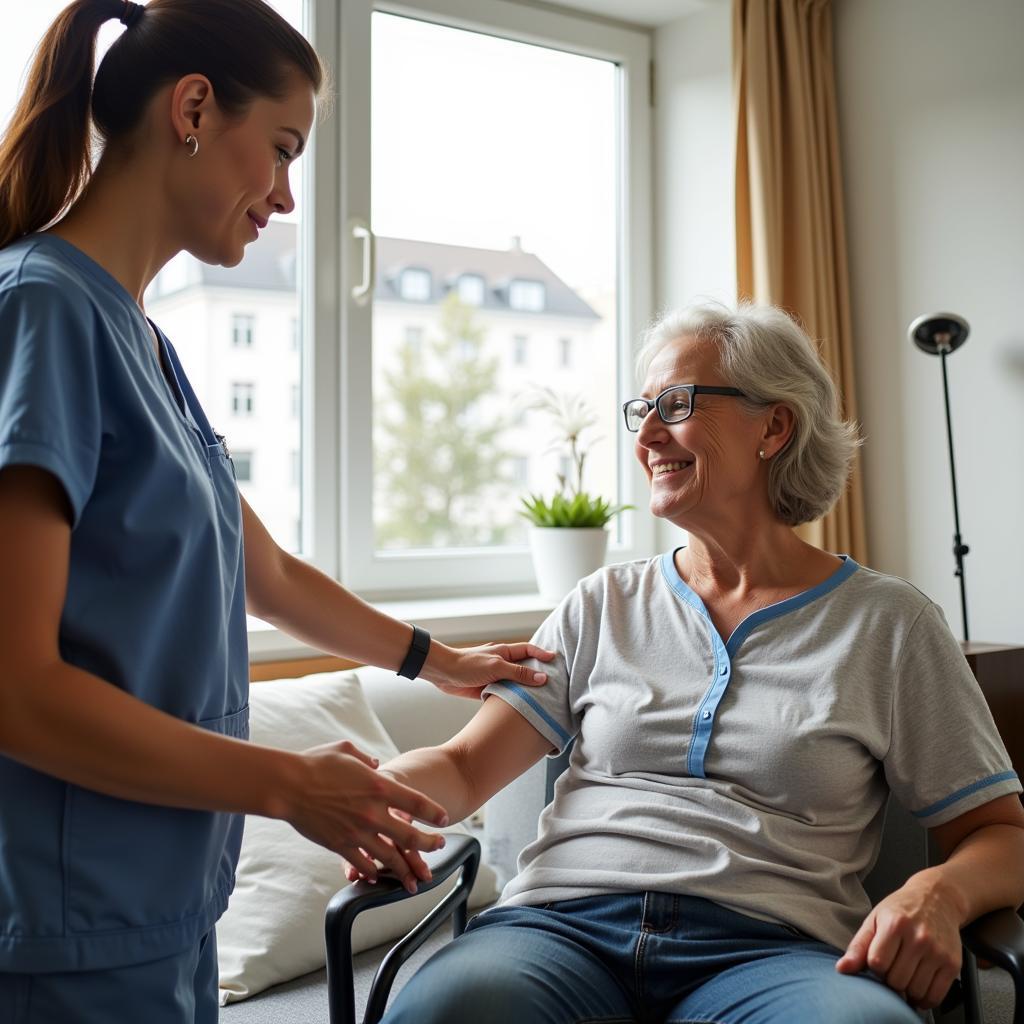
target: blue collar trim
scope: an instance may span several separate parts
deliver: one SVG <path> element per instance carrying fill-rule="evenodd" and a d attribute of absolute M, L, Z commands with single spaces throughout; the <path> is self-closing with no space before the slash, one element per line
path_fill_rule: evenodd
<path fill-rule="evenodd" d="M 842 563 L 831 576 L 821 583 L 801 593 L 753 612 L 741 621 L 724 645 L 731 659 L 743 641 L 755 627 L 768 620 L 782 616 L 801 608 L 836 589 L 859 569 L 858 563 L 848 555 L 838 555 Z M 707 619 L 713 631 L 717 634 L 703 601 L 679 576 L 674 563 L 674 555 L 678 548 L 665 553 L 661 558 L 662 575 L 674 593 Z"/>

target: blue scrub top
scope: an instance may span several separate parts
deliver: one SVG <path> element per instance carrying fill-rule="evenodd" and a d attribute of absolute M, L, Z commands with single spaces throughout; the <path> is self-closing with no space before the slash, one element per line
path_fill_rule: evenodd
<path fill-rule="evenodd" d="M 248 735 L 248 667 L 240 500 L 230 459 L 199 406 L 168 340 L 157 332 L 171 381 L 161 371 L 148 321 L 127 291 L 99 265 L 67 241 L 46 234 L 30 236 L 0 250 L 0 467 L 25 463 L 49 470 L 65 488 L 73 516 L 67 593 L 58 633 L 62 658 L 170 714 L 214 732 L 245 739 Z M 117 799 L 58 780 L 0 755 L 0 970 L 26 972 L 96 969 L 172 955 L 196 943 L 222 913 L 233 885 L 242 828 L 241 816 L 161 807 Z"/>

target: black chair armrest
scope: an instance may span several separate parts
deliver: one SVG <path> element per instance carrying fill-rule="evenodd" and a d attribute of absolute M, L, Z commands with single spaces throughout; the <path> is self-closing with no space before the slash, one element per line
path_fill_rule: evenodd
<path fill-rule="evenodd" d="M 383 1015 L 394 979 L 401 967 L 446 919 L 453 918 L 453 935 L 459 935 L 466 927 L 468 897 L 475 881 L 481 855 L 479 842 L 473 836 L 447 835 L 445 849 L 424 855 L 433 875 L 431 882 L 419 882 L 417 894 L 432 890 L 443 883 L 461 867 L 461 877 L 455 886 L 411 931 L 392 947 L 379 966 L 370 989 L 364 1024 L 375 1024 Z M 326 959 L 330 1024 L 356 1024 L 351 932 L 356 918 L 362 911 L 408 899 L 410 895 L 395 878 L 383 874 L 376 884 L 361 882 L 350 885 L 336 893 L 329 903 L 325 916 Z"/>
<path fill-rule="evenodd" d="M 983 915 L 962 929 L 961 936 L 964 945 L 971 953 L 1005 970 L 1011 975 L 1014 986 L 1014 1004 L 1013 1024 L 1024 1024 L 1024 923 L 1015 911 L 1009 908 L 1004 908 Z"/>

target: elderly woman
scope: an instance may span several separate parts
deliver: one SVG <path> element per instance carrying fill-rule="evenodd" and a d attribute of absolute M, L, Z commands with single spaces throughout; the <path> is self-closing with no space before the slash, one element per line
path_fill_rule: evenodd
<path fill-rule="evenodd" d="M 650 486 L 650 511 L 687 531 L 688 544 L 659 557 L 605 568 L 584 580 L 541 627 L 534 642 L 558 652 L 546 689 L 493 684 L 473 722 L 443 747 L 410 752 L 384 766 L 398 781 L 431 795 L 456 819 L 463 818 L 541 757 L 576 740 L 569 765 L 498 907 L 481 915 L 409 982 L 386 1017 L 389 1022 L 498 1024 L 644 1021 L 764 1024 L 911 1022 L 940 1002 L 960 967 L 959 927 L 987 910 L 1024 903 L 1024 820 L 1017 779 L 983 699 L 937 605 L 908 583 L 808 545 L 791 528 L 826 514 L 844 488 L 857 441 L 853 427 L 841 420 L 834 388 L 807 336 L 778 309 L 742 305 L 737 312 L 707 306 L 669 315 L 653 328 L 641 355 L 642 396 L 624 404 L 625 421 Z M 872 909 L 861 883 L 877 856 L 885 804 L 890 791 L 930 829 L 946 856 Z"/>

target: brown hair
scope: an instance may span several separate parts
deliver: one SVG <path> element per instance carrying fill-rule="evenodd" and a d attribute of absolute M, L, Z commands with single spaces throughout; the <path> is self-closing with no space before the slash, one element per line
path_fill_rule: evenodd
<path fill-rule="evenodd" d="M 100 25 L 129 11 L 123 0 L 75 0 L 54 20 L 36 51 L 24 91 L 0 143 L 0 247 L 50 224 L 79 196 L 92 171 L 91 131 L 93 127 L 106 145 L 128 139 L 139 124 L 150 100 L 161 87 L 191 73 L 203 74 L 211 81 L 218 106 L 228 117 L 241 116 L 256 97 L 283 98 L 296 71 L 318 92 L 324 84 L 324 69 L 314 49 L 302 35 L 262 0 L 151 0 L 107 51 L 93 79 L 96 39 Z"/>

